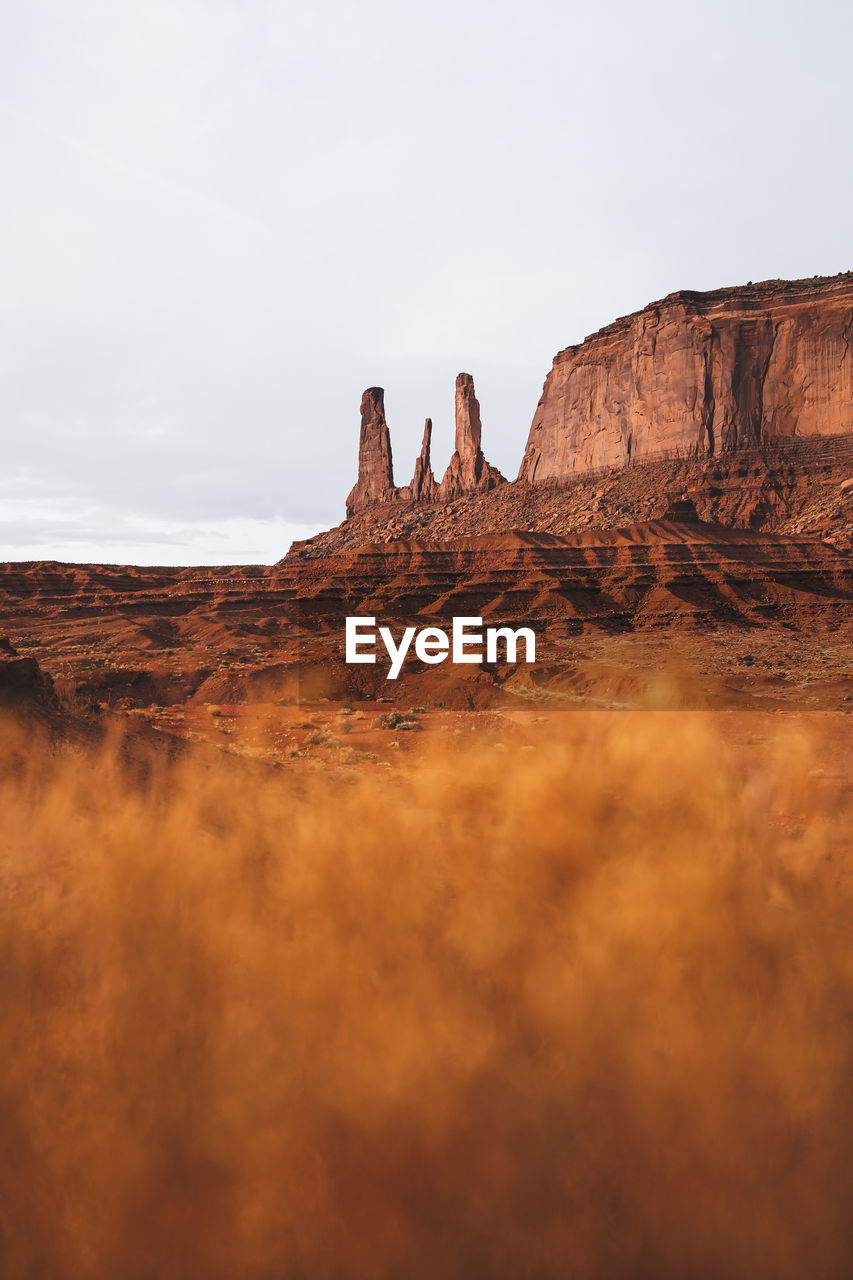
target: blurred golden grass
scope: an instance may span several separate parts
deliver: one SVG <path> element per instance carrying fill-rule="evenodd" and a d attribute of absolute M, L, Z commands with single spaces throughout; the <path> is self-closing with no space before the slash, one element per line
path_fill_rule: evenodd
<path fill-rule="evenodd" d="M 853 946 L 846 795 L 812 776 L 824 745 L 790 723 L 750 750 L 725 741 L 708 714 L 580 714 L 527 753 L 476 742 L 427 757 L 412 775 L 371 773 L 347 785 L 326 773 L 302 779 L 210 758 L 128 767 L 115 741 L 96 754 L 55 748 L 8 722 L 0 740 L 3 847 L 0 1006 L 5 1047 L 0 1078 L 0 1273 L 5 1279 L 132 1280 L 175 1278 L 580 1278 L 843 1277 L 853 1272 L 851 1061 L 853 1046 Z"/>

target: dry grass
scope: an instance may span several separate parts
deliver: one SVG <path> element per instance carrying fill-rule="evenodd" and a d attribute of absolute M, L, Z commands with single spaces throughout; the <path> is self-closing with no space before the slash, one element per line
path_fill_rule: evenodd
<path fill-rule="evenodd" d="M 132 778 L 115 753 L 57 755 L 7 724 L 0 749 L 3 824 L 0 1007 L 5 1048 L 0 1077 L 0 1271 L 6 1280 L 256 1280 L 350 1278 L 453 1280 L 836 1278 L 851 1274 L 853 947 L 845 801 L 810 776 L 819 747 L 792 726 L 747 752 L 725 744 L 706 715 L 586 715 L 534 752 L 495 752 L 476 744 L 428 762 L 412 777 L 374 776 L 347 786 L 323 776 L 291 785 L 285 774 L 188 761 L 154 766 L 144 781 Z"/>

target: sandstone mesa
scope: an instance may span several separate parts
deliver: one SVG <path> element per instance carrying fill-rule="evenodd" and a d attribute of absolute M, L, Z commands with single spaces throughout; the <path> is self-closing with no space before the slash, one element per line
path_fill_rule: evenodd
<path fill-rule="evenodd" d="M 763 442 L 846 434 L 853 430 L 853 274 L 837 277 L 788 282 L 776 281 L 704 293 L 683 290 L 618 321 L 556 355 L 535 414 L 519 475 L 532 484 L 603 466 L 620 466 L 665 452 L 710 456 Z"/>

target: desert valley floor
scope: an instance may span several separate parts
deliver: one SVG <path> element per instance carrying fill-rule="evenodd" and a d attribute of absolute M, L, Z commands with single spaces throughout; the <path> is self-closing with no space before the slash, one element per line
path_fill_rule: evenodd
<path fill-rule="evenodd" d="M 15 651 L 6 664 L 26 659 L 53 682 L 55 699 L 90 719 L 113 719 L 281 762 L 313 760 L 365 763 L 416 750 L 421 730 L 457 733 L 476 723 L 505 738 L 523 736 L 541 719 L 580 710 L 646 708 L 849 713 L 853 708 L 853 578 L 849 554 L 817 539 L 732 529 L 690 518 L 564 535 L 506 533 L 433 542 L 409 539 L 260 567 L 169 569 L 35 563 L 0 566 L 0 624 Z M 372 615 L 397 623 L 440 624 L 454 614 L 481 616 L 487 625 L 529 625 L 537 634 L 537 663 L 426 666 L 410 656 L 397 680 L 387 680 L 387 664 L 351 666 L 344 663 L 344 619 L 347 614 Z"/>
<path fill-rule="evenodd" d="M 0 1164 L 0 1261 L 11 1276 L 231 1276 L 538 1277 L 841 1280 L 849 1273 L 850 1108 L 853 692 L 852 574 L 844 538 L 729 527 L 680 502 L 659 517 L 598 529 L 405 536 L 361 544 L 348 527 L 272 566 L 173 569 L 43 562 L 0 566 L 0 769 L 6 845 L 0 871 L 4 957 L 0 1010 L 18 1050 L 0 1088 L 0 1129 L 11 1156 Z M 420 627 L 463 614 L 536 630 L 536 665 L 404 666 L 399 679 L 344 661 L 344 618 L 352 613 Z"/>

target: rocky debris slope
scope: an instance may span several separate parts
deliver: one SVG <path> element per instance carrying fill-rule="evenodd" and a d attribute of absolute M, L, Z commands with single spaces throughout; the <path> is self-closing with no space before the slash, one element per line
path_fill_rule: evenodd
<path fill-rule="evenodd" d="M 617 321 L 556 356 L 534 416 L 519 476 L 534 485 L 605 466 L 621 466 L 660 453 L 712 455 L 769 441 L 840 435 L 853 431 L 853 272 L 799 281 L 772 281 L 703 293 L 683 290 Z"/>
<path fill-rule="evenodd" d="M 403 503 L 371 509 L 312 539 L 294 543 L 285 560 L 311 558 L 372 543 L 382 543 L 412 537 L 439 540 L 481 533 L 520 530 L 566 535 L 592 527 L 622 527 L 659 516 L 672 501 L 688 493 L 703 519 L 735 527 L 827 539 L 840 549 L 853 548 L 853 486 L 843 487 L 853 475 L 853 436 L 739 450 L 737 454 L 716 457 L 653 461 L 581 474 L 567 480 L 544 485 L 516 481 L 501 485 L 491 491 L 463 496 L 447 504 Z"/>

